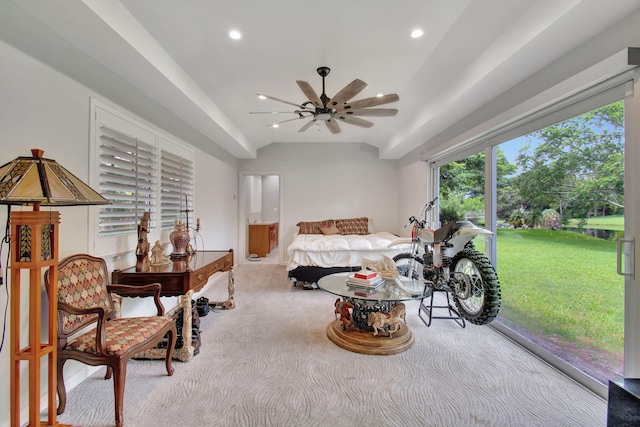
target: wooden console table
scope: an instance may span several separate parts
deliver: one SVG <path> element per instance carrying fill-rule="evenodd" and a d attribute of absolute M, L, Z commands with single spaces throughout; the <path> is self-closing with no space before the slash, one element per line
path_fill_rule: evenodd
<path fill-rule="evenodd" d="M 112 283 L 116 284 L 139 285 L 144 285 L 152 283 L 161 283 L 161 296 L 179 296 L 179 305 L 184 310 L 183 317 L 183 347 L 174 351 L 174 357 L 184 362 L 191 360 L 195 351 L 192 345 L 192 329 L 191 302 L 193 293 L 201 290 L 207 282 L 210 276 L 217 272 L 229 271 L 233 266 L 233 249 L 226 251 L 199 251 L 189 257 L 173 259 L 170 264 L 159 266 L 151 266 L 148 272 L 136 272 L 134 267 L 112 271 Z M 145 353 L 145 357 L 154 358 L 164 358 L 165 349 L 153 349 Z M 229 300 L 220 304 L 226 306 L 229 301 L 233 301 L 233 296 L 232 276 L 229 280 Z"/>

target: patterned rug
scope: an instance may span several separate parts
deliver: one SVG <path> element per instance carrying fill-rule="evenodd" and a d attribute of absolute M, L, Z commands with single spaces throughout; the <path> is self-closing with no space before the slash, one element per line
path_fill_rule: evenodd
<path fill-rule="evenodd" d="M 543 426 L 602 426 L 606 424 L 606 402 L 487 326 L 468 325 L 464 330 L 449 320 L 436 320 L 428 329 L 417 316 L 417 301 L 407 303 L 407 323 L 416 338 L 413 346 L 398 355 L 378 356 L 353 353 L 337 346 L 326 338 L 326 327 L 334 319 L 333 306 L 336 297 L 319 290 L 304 290 L 292 287 L 281 265 L 252 264 L 235 267 L 236 309 L 213 312 L 201 319 L 202 343 L 199 354 L 189 363 L 174 361 L 175 375 L 167 377 L 162 361 L 133 361 L 129 363 L 125 394 L 124 423 L 125 427 L 152 426 Z M 58 418 L 61 423 L 85 426 L 109 426 L 114 424 L 112 380 L 105 381 L 102 369 L 69 392 L 66 412 Z"/>

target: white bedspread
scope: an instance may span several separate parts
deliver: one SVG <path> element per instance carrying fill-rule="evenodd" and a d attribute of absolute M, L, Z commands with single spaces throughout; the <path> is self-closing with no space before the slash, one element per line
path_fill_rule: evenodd
<path fill-rule="evenodd" d="M 299 266 L 338 267 L 359 266 L 363 257 L 378 259 L 384 253 L 392 257 L 402 252 L 406 252 L 410 249 L 410 245 L 398 245 L 388 249 L 388 244 L 399 237 L 387 232 L 378 232 L 374 234 L 362 235 L 333 235 L 311 234 L 297 234 L 287 250 L 289 261 L 287 265 L 287 270 L 293 270 Z"/>

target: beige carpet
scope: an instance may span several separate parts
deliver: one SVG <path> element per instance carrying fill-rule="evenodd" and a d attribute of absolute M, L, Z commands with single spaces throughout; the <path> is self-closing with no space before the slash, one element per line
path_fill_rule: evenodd
<path fill-rule="evenodd" d="M 166 377 L 162 361 L 132 361 L 129 366 L 124 409 L 125 426 L 543 426 L 604 426 L 606 422 L 606 402 L 511 342 L 489 327 L 469 325 L 464 330 L 451 321 L 436 320 L 429 329 L 417 318 L 417 302 L 408 303 L 407 321 L 415 336 L 415 344 L 408 350 L 395 356 L 373 356 L 353 353 L 337 347 L 325 335 L 326 325 L 333 320 L 333 296 L 319 290 L 292 289 L 283 266 L 250 264 L 236 267 L 236 310 L 212 312 L 202 319 L 202 350 L 190 363 L 174 362 L 176 371 L 173 377 Z M 59 418 L 60 422 L 87 427 L 114 425 L 112 383 L 102 379 L 102 370 L 70 392 L 66 412 Z"/>

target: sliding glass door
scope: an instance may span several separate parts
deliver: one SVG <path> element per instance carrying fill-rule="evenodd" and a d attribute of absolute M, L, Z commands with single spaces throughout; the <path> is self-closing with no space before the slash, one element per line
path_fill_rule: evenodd
<path fill-rule="evenodd" d="M 624 332 L 624 280 L 616 271 L 616 240 L 624 235 L 625 208 L 624 187 L 624 132 L 623 105 L 620 101 L 495 146 L 485 152 L 493 154 L 488 160 L 483 151 L 440 167 L 441 219 L 468 219 L 485 226 L 484 206 L 490 206 L 496 221 L 487 221 L 486 227 L 495 227 L 496 250 L 495 263 L 502 289 L 502 306 L 497 322 L 519 337 L 521 342 L 553 355 L 564 364 L 605 385 L 609 378 L 623 376 Z M 494 180 L 489 193 L 485 194 L 485 178 Z M 495 196 L 489 205 L 489 196 Z"/>

